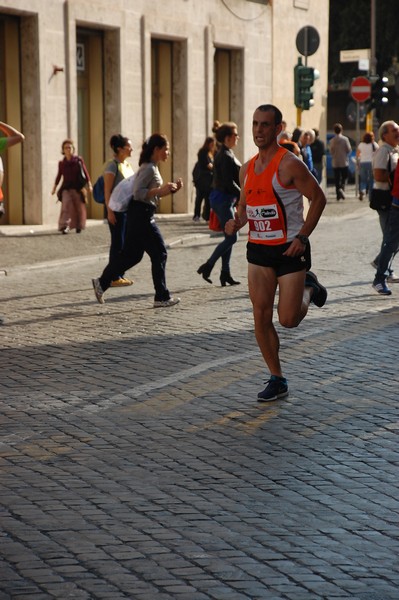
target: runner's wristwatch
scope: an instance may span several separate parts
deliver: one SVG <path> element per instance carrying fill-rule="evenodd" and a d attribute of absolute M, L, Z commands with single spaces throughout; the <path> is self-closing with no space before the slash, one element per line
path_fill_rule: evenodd
<path fill-rule="evenodd" d="M 307 236 L 300 234 L 296 234 L 298 235 L 294 236 L 300 240 L 302 244 L 306 245 L 307 244 L 309 240 Z"/>

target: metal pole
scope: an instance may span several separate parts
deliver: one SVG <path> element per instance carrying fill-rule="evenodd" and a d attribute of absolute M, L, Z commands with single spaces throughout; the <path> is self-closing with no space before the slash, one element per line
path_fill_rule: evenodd
<path fill-rule="evenodd" d="M 376 66 L 377 63 L 375 54 L 376 50 L 376 29 L 375 6 L 375 0 L 371 0 L 371 7 L 370 30 L 370 36 L 371 42 L 370 46 L 371 50 L 370 63 L 370 75 L 375 76 L 377 71 Z"/>
<path fill-rule="evenodd" d="M 301 127 L 301 126 L 302 108 L 298 107 L 297 108 L 297 117 L 296 121 L 297 127 Z"/>
<path fill-rule="evenodd" d="M 304 42 L 305 50 L 305 66 L 307 66 L 308 52 L 308 28 L 306 25 L 305 30 Z"/>
<path fill-rule="evenodd" d="M 370 61 L 370 75 L 372 78 L 376 76 L 377 72 L 376 47 L 376 19 L 375 0 L 371 0 L 370 9 L 370 54 L 371 52 Z M 370 111 L 370 120 L 367 124 L 372 127 L 368 127 L 369 131 L 374 130 L 375 118 L 375 110 Z M 377 131 L 374 132 L 377 138 Z M 375 128 L 378 129 L 378 127 Z"/>
<path fill-rule="evenodd" d="M 356 112 L 356 152 L 360 141 L 360 103 L 356 102 L 357 109 Z M 358 162 L 356 156 L 355 173 L 355 192 L 356 196 L 358 196 L 359 188 L 359 167 Z M 351 156 L 349 160 L 352 160 Z"/>

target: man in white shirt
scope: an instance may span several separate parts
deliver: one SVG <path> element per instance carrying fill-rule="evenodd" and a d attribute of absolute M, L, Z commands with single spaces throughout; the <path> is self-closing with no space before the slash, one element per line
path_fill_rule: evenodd
<path fill-rule="evenodd" d="M 383 123 L 379 129 L 379 133 L 380 147 L 375 153 L 372 161 L 374 182 L 373 189 L 390 190 L 393 182 L 392 175 L 396 168 L 398 162 L 399 142 L 399 125 L 394 121 L 390 120 Z M 384 237 L 389 215 L 389 211 L 378 210 L 380 226 Z M 399 282 L 399 277 L 395 275 L 391 267 L 393 258 L 389 264 L 386 282 L 395 283 Z M 377 270 L 380 254 L 378 254 L 371 264 Z"/>

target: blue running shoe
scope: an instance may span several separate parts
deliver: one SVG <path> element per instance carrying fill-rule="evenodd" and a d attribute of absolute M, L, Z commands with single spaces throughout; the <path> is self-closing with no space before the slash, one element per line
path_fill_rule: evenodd
<path fill-rule="evenodd" d="M 374 281 L 372 285 L 373 288 L 378 294 L 387 296 L 392 294 L 391 290 L 389 289 L 384 281 L 382 282 L 378 282 Z"/>
<path fill-rule="evenodd" d="M 261 392 L 259 392 L 257 398 L 258 402 L 267 402 L 272 401 L 283 398 L 288 396 L 288 390 L 287 379 L 273 375 L 267 383 L 266 388 Z"/>

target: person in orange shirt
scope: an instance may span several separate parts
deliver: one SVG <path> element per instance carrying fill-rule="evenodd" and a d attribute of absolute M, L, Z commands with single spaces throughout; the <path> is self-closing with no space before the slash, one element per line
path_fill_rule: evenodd
<path fill-rule="evenodd" d="M 265 402 L 288 396 L 288 383 L 283 375 L 279 355 L 279 338 L 273 323 L 273 309 L 277 286 L 279 290 L 277 310 L 280 324 L 288 328 L 297 327 L 307 314 L 310 302 L 321 308 L 327 300 L 327 289 L 319 283 L 315 274 L 311 272 L 311 255 L 309 237 L 318 222 L 326 204 L 326 199 L 323 191 L 305 164 L 292 153 L 278 144 L 277 138 L 281 130 L 282 114 L 277 107 L 268 104 L 257 107 L 253 117 L 253 139 L 260 152 L 242 166 L 240 173 L 241 192 L 236 216 L 226 223 L 225 230 L 228 235 L 235 233 L 248 222 L 249 228 L 247 250 L 249 292 L 253 307 L 256 339 L 270 373 L 266 388 L 258 393 L 258 401 Z M 310 207 L 305 220 L 304 213 L 303 195 L 310 200 Z"/>

